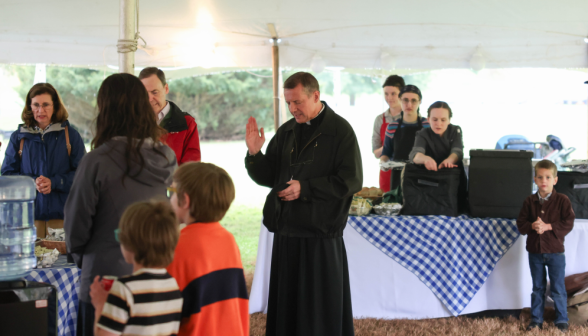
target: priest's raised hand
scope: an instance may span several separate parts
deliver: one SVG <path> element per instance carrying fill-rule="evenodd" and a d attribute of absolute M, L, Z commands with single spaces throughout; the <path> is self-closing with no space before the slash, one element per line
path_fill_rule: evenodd
<path fill-rule="evenodd" d="M 261 149 L 265 141 L 264 130 L 263 128 L 259 129 L 255 118 L 250 117 L 246 126 L 246 144 L 250 155 L 254 155 L 258 153 Z"/>

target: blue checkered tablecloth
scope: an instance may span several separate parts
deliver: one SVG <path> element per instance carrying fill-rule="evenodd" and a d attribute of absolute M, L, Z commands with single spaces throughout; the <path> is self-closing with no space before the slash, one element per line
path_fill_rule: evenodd
<path fill-rule="evenodd" d="M 43 282 L 53 285 L 57 289 L 58 309 L 58 336 L 75 336 L 77 319 L 78 303 L 78 297 L 80 289 L 80 280 L 81 270 L 74 264 L 68 264 L 65 256 L 60 256 L 57 262 L 51 268 L 45 268 L 33 269 L 25 279 L 29 281 Z"/>
<path fill-rule="evenodd" d="M 358 217 L 350 216 L 348 223 L 361 235 L 378 249 L 413 273 L 438 297 L 454 316 L 459 315 L 486 281 L 498 262 L 516 241 L 519 236 L 515 220 L 487 218 L 483 219 L 464 216 L 457 217 L 435 216 L 400 216 L 386 217 L 380 216 Z"/>

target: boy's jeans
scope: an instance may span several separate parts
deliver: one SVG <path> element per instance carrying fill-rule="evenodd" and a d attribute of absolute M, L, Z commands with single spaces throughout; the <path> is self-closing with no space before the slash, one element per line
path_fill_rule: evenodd
<path fill-rule="evenodd" d="M 533 291 L 531 297 L 531 318 L 532 322 L 543 323 L 544 304 L 546 288 L 546 275 L 549 273 L 551 296 L 554 301 L 556 314 L 555 323 L 568 323 L 567 308 L 567 294 L 564 281 L 565 275 L 565 257 L 564 253 L 545 253 L 543 254 L 529 253 L 529 264 L 533 282 Z"/>

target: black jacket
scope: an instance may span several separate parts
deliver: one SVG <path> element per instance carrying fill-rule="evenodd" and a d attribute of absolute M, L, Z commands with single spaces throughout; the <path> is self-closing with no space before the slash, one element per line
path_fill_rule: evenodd
<path fill-rule="evenodd" d="M 272 188 L 264 207 L 264 225 L 272 232 L 295 237 L 341 237 L 347 221 L 349 208 L 354 193 L 361 190 L 363 177 L 361 156 L 355 133 L 347 121 L 338 115 L 324 102 L 325 107 L 323 120 L 311 140 L 306 144 L 298 144 L 295 139 L 296 123 L 295 119 L 291 119 L 280 127 L 268 145 L 265 155 L 260 152 L 254 156 L 246 156 L 245 163 L 249 176 L 258 184 Z M 275 194 L 291 179 L 300 181 L 301 193 L 299 199 L 292 201 L 280 201 Z M 299 152 L 300 156 L 296 158 L 295 152 Z"/>

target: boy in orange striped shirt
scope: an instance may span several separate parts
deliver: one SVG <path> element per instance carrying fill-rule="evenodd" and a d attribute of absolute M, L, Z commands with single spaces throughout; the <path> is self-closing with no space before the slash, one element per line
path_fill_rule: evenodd
<path fill-rule="evenodd" d="M 249 335 L 248 295 L 246 289 L 244 274 L 239 250 L 234 238 L 219 222 L 225 215 L 235 197 L 235 190 L 232 180 L 225 170 L 212 164 L 199 162 L 189 162 L 180 166 L 173 178 L 171 204 L 180 222 L 189 224 L 181 231 L 173 262 L 167 267 L 169 274 L 176 278 L 184 300 L 179 336 L 197 335 L 218 336 L 244 336 Z"/>

